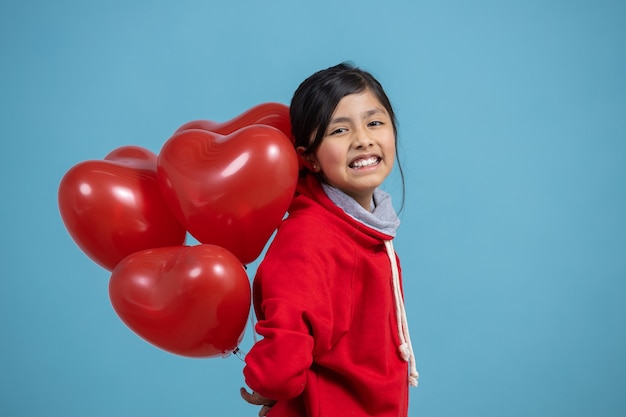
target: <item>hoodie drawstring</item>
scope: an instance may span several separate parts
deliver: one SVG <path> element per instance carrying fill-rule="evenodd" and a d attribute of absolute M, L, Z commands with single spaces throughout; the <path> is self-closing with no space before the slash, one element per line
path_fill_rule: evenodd
<path fill-rule="evenodd" d="M 399 351 L 403 359 L 409 363 L 409 383 L 413 386 L 417 387 L 419 375 L 416 369 L 415 358 L 409 332 L 404 303 L 400 287 L 400 277 L 394 248 L 391 240 L 384 241 L 388 256 L 390 260 L 392 271 L 392 283 L 396 312 L 398 331 L 400 342 Z"/>

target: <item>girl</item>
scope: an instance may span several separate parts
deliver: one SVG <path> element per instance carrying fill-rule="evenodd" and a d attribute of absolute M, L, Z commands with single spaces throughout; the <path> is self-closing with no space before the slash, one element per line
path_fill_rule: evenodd
<path fill-rule="evenodd" d="M 295 92 L 289 108 L 296 149 L 305 162 L 299 182 L 296 197 L 258 269 L 253 285 L 255 310 L 258 320 L 256 330 L 263 338 L 254 345 L 245 360 L 244 376 L 252 394 L 242 388 L 241 395 L 248 402 L 262 406 L 259 416 L 406 416 L 408 407 L 408 384 L 417 385 L 417 378 L 402 297 L 399 263 L 391 242 L 399 225 L 399 220 L 392 206 L 390 196 L 379 188 L 392 169 L 396 155 L 396 123 L 393 109 L 379 82 L 369 73 L 345 63 L 315 73 L 303 82 Z"/>

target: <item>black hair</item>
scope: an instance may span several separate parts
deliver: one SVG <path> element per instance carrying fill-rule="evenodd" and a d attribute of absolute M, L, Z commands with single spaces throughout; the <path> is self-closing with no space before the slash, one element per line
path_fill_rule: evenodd
<path fill-rule="evenodd" d="M 301 147 L 304 149 L 303 156 L 312 155 L 320 146 L 331 118 L 340 100 L 347 95 L 360 93 L 368 89 L 372 92 L 388 113 L 391 119 L 394 133 L 396 149 L 396 157 L 402 185 L 403 202 L 405 190 L 404 174 L 398 157 L 397 146 L 397 122 L 392 105 L 382 86 L 374 76 L 348 62 L 344 62 L 329 68 L 316 72 L 302 82 L 293 95 L 290 106 L 290 116 L 295 148 Z"/>

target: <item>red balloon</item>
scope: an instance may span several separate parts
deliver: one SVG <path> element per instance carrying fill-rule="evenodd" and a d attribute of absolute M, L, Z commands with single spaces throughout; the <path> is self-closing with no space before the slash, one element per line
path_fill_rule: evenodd
<path fill-rule="evenodd" d="M 298 172 L 298 161 L 295 150 L 287 137 L 280 130 L 264 125 L 250 125 L 225 136 L 212 132 L 197 129 L 185 130 L 175 134 L 165 143 L 158 157 L 158 177 L 164 197 L 179 220 L 199 242 L 221 246 L 235 254 L 244 265 L 257 258 L 284 215 L 294 195 Z"/>
<path fill-rule="evenodd" d="M 171 353 L 191 357 L 209 357 L 228 354 L 233 351 L 241 341 L 250 309 L 251 297 L 250 285 L 245 270 L 236 257 L 225 249 L 212 245 L 189 246 L 150 249 L 132 254 L 117 265 L 112 273 L 109 288 L 110 298 L 114 309 L 125 324 L 141 337 L 158 347 Z"/>
<path fill-rule="evenodd" d="M 197 120 L 186 123 L 177 129 L 176 133 L 186 130 L 193 129 L 199 129 L 211 131 L 223 135 L 228 135 L 244 127 L 255 124 L 261 124 L 271 126 L 276 128 L 283 132 L 288 138 L 292 138 L 290 120 L 289 107 L 280 103 L 269 102 L 260 104 L 250 109 L 236 117 L 228 121 L 220 123 L 206 120 Z"/>
<path fill-rule="evenodd" d="M 169 209 L 162 196 L 156 175 L 157 155 L 147 150 L 133 145 L 115 149 L 102 160 L 85 161 L 76 165 L 65 174 L 61 181 L 58 192 L 58 201 L 60 213 L 68 232 L 80 248 L 93 260 L 106 269 L 111 270 L 125 257 L 137 251 L 157 247 L 182 245 L 185 239 L 186 231 Z"/>

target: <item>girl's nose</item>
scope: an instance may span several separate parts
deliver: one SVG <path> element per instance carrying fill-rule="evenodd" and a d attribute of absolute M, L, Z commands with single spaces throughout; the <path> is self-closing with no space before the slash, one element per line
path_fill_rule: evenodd
<path fill-rule="evenodd" d="M 365 130 L 361 129 L 354 131 L 354 147 L 358 149 L 366 148 L 371 146 L 373 145 L 373 141 L 372 140 Z"/>

